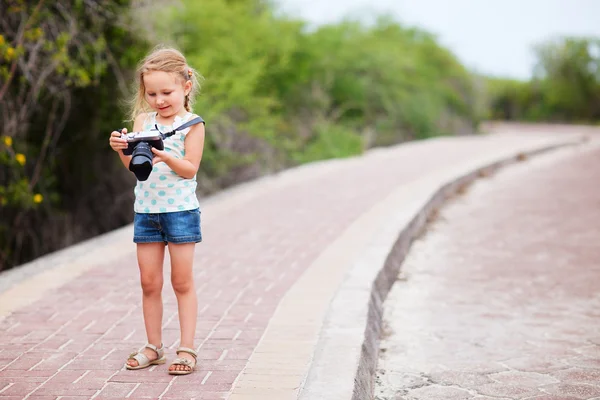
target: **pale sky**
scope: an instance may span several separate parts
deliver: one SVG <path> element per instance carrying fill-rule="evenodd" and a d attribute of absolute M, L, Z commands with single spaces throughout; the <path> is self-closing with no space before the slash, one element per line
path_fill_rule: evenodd
<path fill-rule="evenodd" d="M 451 50 L 471 70 L 491 75 L 526 79 L 530 77 L 535 59 L 532 49 L 533 45 L 557 36 L 568 35 L 600 37 L 600 0 L 394 0 L 275 0 L 286 14 L 300 18 L 314 25 L 338 21 L 344 17 L 372 19 L 377 14 L 390 15 L 401 23 L 411 26 L 417 26 L 437 35 L 440 43 Z"/>

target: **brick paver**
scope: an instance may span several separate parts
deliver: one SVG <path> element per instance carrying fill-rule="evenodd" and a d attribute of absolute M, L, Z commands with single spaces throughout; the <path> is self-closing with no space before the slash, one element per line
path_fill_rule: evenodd
<path fill-rule="evenodd" d="M 402 272 L 386 301 L 384 321 L 387 325 L 387 337 L 382 341 L 377 382 L 377 400 L 438 399 L 516 399 L 545 400 L 600 399 L 600 235 L 600 148 L 594 150 L 569 150 L 500 171 L 495 177 L 475 183 L 465 194 L 446 206 L 423 238 L 414 244 L 402 267 Z"/>
<path fill-rule="evenodd" d="M 81 398 L 227 399 L 262 336 L 281 298 L 313 261 L 359 216 L 396 188 L 434 170 L 449 167 L 475 154 L 490 152 L 516 139 L 509 136 L 496 136 L 489 138 L 443 139 L 409 144 L 391 149 L 375 151 L 364 157 L 327 164 L 293 181 L 284 180 L 266 190 L 257 189 L 220 208 L 218 203 L 203 208 L 203 226 L 204 242 L 198 246 L 195 259 L 197 293 L 199 297 L 199 317 L 196 337 L 199 354 L 199 367 L 194 374 L 184 377 L 169 376 L 164 365 L 140 371 L 123 370 L 124 361 L 130 351 L 138 348 L 145 340 L 140 303 L 141 294 L 133 244 L 130 251 L 109 262 L 99 259 L 82 274 L 55 289 L 48 290 L 41 299 L 15 310 L 0 322 L 0 398 L 56 399 Z M 175 298 L 169 285 L 167 260 L 165 271 L 164 341 L 171 360 L 178 343 L 178 324 Z M 109 243 L 105 249 L 108 261 L 112 249 Z"/>

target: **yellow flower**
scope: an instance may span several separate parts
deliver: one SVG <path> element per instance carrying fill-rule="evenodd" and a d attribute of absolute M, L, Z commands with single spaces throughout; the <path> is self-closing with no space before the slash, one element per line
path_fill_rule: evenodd
<path fill-rule="evenodd" d="M 5 42 L 3 35 L 0 35 L 0 45 L 3 45 Z"/>
<path fill-rule="evenodd" d="M 15 51 L 14 48 L 10 47 L 7 50 L 6 48 L 5 57 L 7 60 L 11 60 L 13 56 Z"/>
<path fill-rule="evenodd" d="M 12 137 L 6 136 L 3 137 L 4 144 L 8 147 L 12 146 Z"/>
<path fill-rule="evenodd" d="M 43 201 L 43 197 L 42 195 L 38 193 L 33 196 L 33 202 L 37 204 L 41 203 Z"/>
<path fill-rule="evenodd" d="M 26 158 L 25 155 L 21 154 L 22 153 L 17 153 L 15 156 L 16 161 L 23 166 L 26 162 Z"/>

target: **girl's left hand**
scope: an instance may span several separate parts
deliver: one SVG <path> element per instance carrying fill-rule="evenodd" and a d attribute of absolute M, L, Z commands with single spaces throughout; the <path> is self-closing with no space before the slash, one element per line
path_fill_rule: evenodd
<path fill-rule="evenodd" d="M 153 161 L 153 165 L 158 164 L 156 163 L 163 162 L 168 163 L 168 162 L 171 157 L 167 152 L 160 150 L 157 149 L 153 147 L 151 149 L 154 155 Z"/>

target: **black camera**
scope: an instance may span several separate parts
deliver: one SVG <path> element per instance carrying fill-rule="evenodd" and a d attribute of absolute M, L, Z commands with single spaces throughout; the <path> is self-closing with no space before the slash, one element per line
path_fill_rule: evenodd
<path fill-rule="evenodd" d="M 139 181 L 143 181 L 147 180 L 152 170 L 154 154 L 152 150 L 153 147 L 159 150 L 164 150 L 164 145 L 163 140 L 173 135 L 178 131 L 180 131 L 199 123 L 205 123 L 201 117 L 196 117 L 171 131 L 166 133 L 161 133 L 156 125 L 154 130 L 134 132 L 123 134 L 120 136 L 128 141 L 128 148 L 123 150 L 123 154 L 132 156 L 129 166 L 129 170 L 133 172 Z"/>
<path fill-rule="evenodd" d="M 164 149 L 163 138 L 163 134 L 156 130 L 132 132 L 130 133 L 122 134 L 122 138 L 126 139 L 128 143 L 128 148 L 123 150 L 123 154 L 132 156 L 129 166 L 129 170 L 133 172 L 139 181 L 144 181 L 148 179 L 153 167 L 153 161 L 154 155 L 152 151 L 152 147 L 162 150 Z"/>

